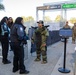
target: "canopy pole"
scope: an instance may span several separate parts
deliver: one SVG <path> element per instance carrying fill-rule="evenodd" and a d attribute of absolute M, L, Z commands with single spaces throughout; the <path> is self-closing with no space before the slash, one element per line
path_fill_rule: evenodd
<path fill-rule="evenodd" d="M 66 22 L 67 20 L 67 11 L 68 10 L 64 9 L 64 16 Z"/>
<path fill-rule="evenodd" d="M 38 21 L 38 9 L 36 7 L 36 21 Z"/>
<path fill-rule="evenodd" d="M 62 3 L 61 6 L 61 22 L 63 19 L 63 14 Z"/>
<path fill-rule="evenodd" d="M 45 10 L 43 10 L 43 22 L 45 18 Z"/>

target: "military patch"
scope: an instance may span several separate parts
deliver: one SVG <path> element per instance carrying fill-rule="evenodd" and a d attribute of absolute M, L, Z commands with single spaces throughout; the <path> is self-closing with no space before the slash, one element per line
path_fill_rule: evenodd
<path fill-rule="evenodd" d="M 20 27 L 20 31 L 23 31 L 23 29 L 24 28 Z"/>

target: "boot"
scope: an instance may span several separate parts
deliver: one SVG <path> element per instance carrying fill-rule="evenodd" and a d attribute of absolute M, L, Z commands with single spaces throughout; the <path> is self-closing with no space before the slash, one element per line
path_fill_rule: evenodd
<path fill-rule="evenodd" d="M 42 61 L 41 64 L 46 64 L 48 62 L 46 61 Z"/>
<path fill-rule="evenodd" d="M 39 58 L 37 58 L 33 61 L 40 61 L 42 59 Z"/>
<path fill-rule="evenodd" d="M 23 74 L 28 74 L 30 72 L 26 70 L 25 71 L 21 71 L 18 73 Z"/>

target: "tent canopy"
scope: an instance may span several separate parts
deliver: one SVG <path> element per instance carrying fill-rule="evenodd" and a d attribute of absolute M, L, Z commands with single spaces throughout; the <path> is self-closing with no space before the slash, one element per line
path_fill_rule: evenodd
<path fill-rule="evenodd" d="M 55 10 L 53 11 L 60 10 L 61 12 L 62 17 L 63 15 L 63 11 L 65 11 L 64 15 L 65 13 L 64 17 L 65 15 L 65 20 L 67 17 L 66 13 L 68 8 L 69 9 L 71 10 L 72 9 L 76 9 L 76 1 L 63 1 L 65 2 L 60 2 L 48 3 L 44 3 L 43 6 L 38 6 L 36 9 L 36 20 L 38 20 L 38 15 L 39 17 L 38 11 L 43 11 L 43 19 L 44 21 L 45 12 L 49 10 L 53 10 L 51 11 Z"/>

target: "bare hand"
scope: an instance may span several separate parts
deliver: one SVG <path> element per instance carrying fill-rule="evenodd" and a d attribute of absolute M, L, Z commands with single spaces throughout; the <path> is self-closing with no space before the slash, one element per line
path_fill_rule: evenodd
<path fill-rule="evenodd" d="M 44 47 L 47 45 L 45 44 L 41 45 Z"/>

